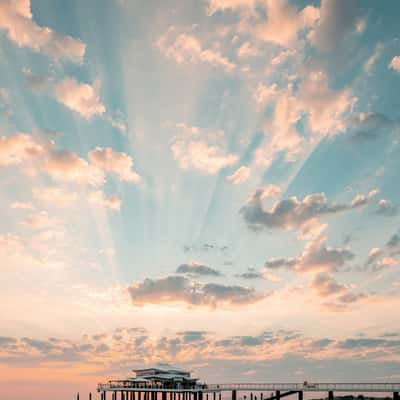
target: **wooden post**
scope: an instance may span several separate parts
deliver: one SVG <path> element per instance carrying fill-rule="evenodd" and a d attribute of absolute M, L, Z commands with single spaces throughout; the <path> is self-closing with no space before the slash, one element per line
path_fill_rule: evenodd
<path fill-rule="evenodd" d="M 276 391 L 276 400 L 280 400 L 280 391 Z"/>
<path fill-rule="evenodd" d="M 237 391 L 236 390 L 232 390 L 232 400 L 237 400 Z"/>
<path fill-rule="evenodd" d="M 400 400 L 399 393 L 400 392 L 393 392 L 393 400 Z"/>
<path fill-rule="evenodd" d="M 219 393 L 219 400 L 223 399 L 222 398 L 222 395 L 220 391 Z"/>
<path fill-rule="evenodd" d="M 261 391 L 260 396 L 260 400 L 263 400 L 263 394 Z"/>
<path fill-rule="evenodd" d="M 77 394 L 77 400 L 79 400 L 79 391 Z"/>
<path fill-rule="evenodd" d="M 250 400 L 253 400 L 253 394 L 251 391 L 250 396 Z"/>
<path fill-rule="evenodd" d="M 328 400 L 334 400 L 334 395 L 333 391 L 329 391 L 328 394 Z"/>
<path fill-rule="evenodd" d="M 303 391 L 299 391 L 298 394 L 298 400 L 303 400 Z"/>

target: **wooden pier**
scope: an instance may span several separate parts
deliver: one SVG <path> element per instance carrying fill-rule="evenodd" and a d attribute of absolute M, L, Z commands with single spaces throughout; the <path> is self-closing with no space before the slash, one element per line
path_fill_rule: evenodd
<path fill-rule="evenodd" d="M 258 393 L 258 400 L 279 400 L 285 397 L 296 395 L 298 400 L 303 400 L 303 396 L 304 392 L 326 392 L 328 396 L 328 400 L 334 400 L 334 392 L 347 393 L 391 393 L 394 400 L 400 400 L 399 394 L 400 390 L 400 383 L 314 383 L 310 384 L 304 383 L 232 383 L 201 385 L 188 389 L 149 387 L 138 386 L 125 382 L 122 384 L 109 383 L 105 384 L 99 384 L 97 390 L 100 396 L 100 400 L 157 400 L 160 396 L 162 400 L 222 400 L 222 392 L 229 392 L 232 400 L 238 400 L 238 392 L 250 392 L 250 400 L 254 400 L 253 393 Z M 88 400 L 93 400 L 90 395 Z M 79 400 L 79 393 L 76 399 Z M 268 396 L 265 392 L 269 392 Z"/>

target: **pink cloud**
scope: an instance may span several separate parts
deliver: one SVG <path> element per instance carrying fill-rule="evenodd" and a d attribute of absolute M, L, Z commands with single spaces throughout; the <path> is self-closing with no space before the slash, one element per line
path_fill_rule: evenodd
<path fill-rule="evenodd" d="M 73 78 L 68 77 L 54 85 L 54 95 L 57 100 L 68 108 L 78 113 L 84 118 L 89 119 L 95 115 L 103 114 L 106 110 L 105 105 L 101 102 L 99 93 L 100 89 L 100 81 L 95 81 L 93 85 L 78 82 Z"/>
<path fill-rule="evenodd" d="M 123 152 L 118 152 L 114 150 L 110 147 L 100 148 L 102 147 L 97 147 L 88 153 L 88 158 L 93 166 L 94 166 L 106 173 L 112 174 L 119 178 L 122 182 L 123 181 L 138 183 L 141 181 L 140 177 L 133 169 L 133 161 L 131 157 L 127 154 Z"/>
<path fill-rule="evenodd" d="M 196 170 L 211 175 L 215 174 L 223 168 L 235 164 L 238 160 L 238 155 L 227 153 L 224 147 L 224 135 L 223 131 L 213 132 L 208 131 L 195 127 L 190 127 L 184 124 L 177 124 L 175 129 L 179 132 L 174 138 L 171 148 L 173 156 L 183 170 Z"/>
<path fill-rule="evenodd" d="M 158 47 L 163 54 L 169 58 L 171 58 L 179 64 L 190 63 L 198 63 L 200 62 L 222 67 L 224 69 L 229 72 L 235 69 L 236 66 L 218 51 L 213 49 L 204 48 L 199 39 L 192 35 L 186 33 L 182 33 L 176 36 L 174 34 L 174 30 L 170 28 L 170 31 L 160 38 L 157 43 Z"/>
<path fill-rule="evenodd" d="M 250 176 L 250 168 L 245 166 L 241 166 L 231 175 L 226 177 L 226 180 L 231 183 L 237 185 L 235 184 L 240 184 L 246 181 L 247 181 Z"/>
<path fill-rule="evenodd" d="M 0 29 L 6 30 L 9 40 L 14 42 L 20 47 L 28 47 L 35 51 L 41 52 L 57 60 L 64 60 L 81 63 L 84 57 L 86 45 L 81 41 L 70 36 L 61 35 L 49 28 L 40 26 L 34 21 L 31 11 L 30 0 L 3 0 L 0 4 Z"/>

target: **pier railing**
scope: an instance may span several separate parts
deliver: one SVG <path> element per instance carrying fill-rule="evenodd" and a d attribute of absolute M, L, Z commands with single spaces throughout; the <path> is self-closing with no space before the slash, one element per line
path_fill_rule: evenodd
<path fill-rule="evenodd" d="M 98 385 L 98 391 L 129 390 L 143 391 L 176 392 L 191 391 L 189 392 L 202 391 L 208 392 L 213 391 L 230 391 L 234 390 L 241 391 L 296 391 L 325 392 L 329 391 L 340 392 L 400 392 L 400 383 L 310 383 L 230 383 L 216 384 L 198 385 L 192 388 L 162 388 L 157 386 L 143 385 L 139 385 L 133 382 L 115 382 Z"/>
<path fill-rule="evenodd" d="M 306 383 L 230 383 L 224 384 L 211 384 L 207 385 L 208 389 L 213 390 L 217 389 L 222 390 L 261 391 L 308 391 L 323 392 L 327 391 L 344 392 L 395 392 L 400 391 L 400 383 Z"/>

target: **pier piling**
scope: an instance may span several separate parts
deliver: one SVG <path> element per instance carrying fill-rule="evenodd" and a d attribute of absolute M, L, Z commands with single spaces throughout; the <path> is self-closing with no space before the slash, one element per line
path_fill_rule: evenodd
<path fill-rule="evenodd" d="M 299 391 L 298 394 L 298 400 L 303 400 L 303 391 Z"/>

